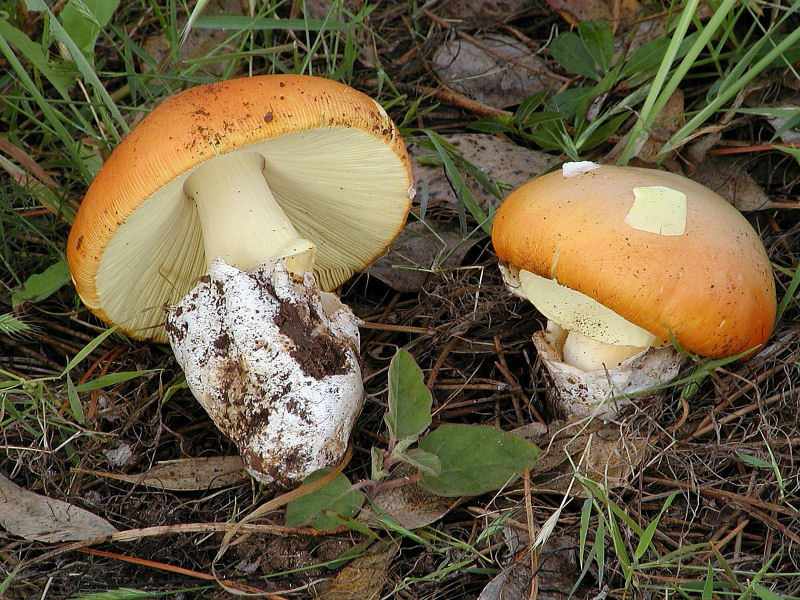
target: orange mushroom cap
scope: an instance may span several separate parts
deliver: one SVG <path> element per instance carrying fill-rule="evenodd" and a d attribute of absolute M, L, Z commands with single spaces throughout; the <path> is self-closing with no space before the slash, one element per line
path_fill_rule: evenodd
<path fill-rule="evenodd" d="M 536 178 L 510 194 L 493 218 L 492 242 L 500 260 L 556 282 L 593 298 L 628 321 L 667 341 L 671 333 L 683 348 L 709 358 L 729 358 L 762 347 L 772 332 L 776 311 L 775 287 L 770 263 L 758 234 L 737 210 L 713 191 L 687 178 L 667 172 L 631 167 L 603 166 L 566 177 L 561 170 Z M 634 188 L 662 186 L 686 195 L 685 232 L 677 235 L 663 235 L 632 226 L 628 217 L 635 200 Z"/>
<path fill-rule="evenodd" d="M 204 272 L 206 262 L 195 210 L 182 190 L 182 183 L 199 164 L 218 155 L 247 148 L 265 157 L 265 178 L 275 175 L 275 198 L 303 236 L 317 244 L 315 272 L 322 288 L 331 290 L 382 253 L 404 226 L 413 194 L 410 161 L 396 126 L 376 101 L 345 85 L 318 77 L 295 75 L 266 75 L 203 85 L 182 91 L 161 103 L 119 144 L 88 189 L 68 238 L 67 256 L 75 286 L 82 300 L 98 317 L 135 337 L 166 341 L 159 306 L 175 304 Z M 310 178 L 336 194 L 310 193 L 302 185 Z M 355 212 L 338 199 L 347 197 L 363 205 Z M 363 216 L 373 211 L 382 219 L 380 228 Z M 350 239 L 360 241 L 358 252 L 344 247 Z"/>

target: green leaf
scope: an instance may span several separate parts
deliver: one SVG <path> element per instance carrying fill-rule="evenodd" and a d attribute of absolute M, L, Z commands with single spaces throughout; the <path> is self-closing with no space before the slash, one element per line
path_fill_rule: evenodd
<path fill-rule="evenodd" d="M 278 19 L 224 15 L 218 16 L 201 17 L 195 21 L 194 28 L 199 29 L 244 30 L 276 30 L 287 31 L 291 30 L 298 31 L 346 31 L 355 25 L 346 23 L 323 20 L 301 19 Z"/>
<path fill-rule="evenodd" d="M 713 569 L 710 562 L 709 562 L 702 590 L 701 595 L 702 600 L 712 600 L 714 591 L 714 575 Z"/>
<path fill-rule="evenodd" d="M 68 363 L 61 375 L 65 375 L 84 359 L 111 334 L 117 329 L 117 325 L 104 331 L 97 336 L 76 354 Z"/>
<path fill-rule="evenodd" d="M 676 497 L 676 493 L 672 493 L 667 499 L 662 507 L 658 516 L 648 525 L 640 539 L 634 554 L 634 560 L 638 561 L 645 553 L 650 545 L 660 520 L 664 513 L 669 507 Z"/>
<path fill-rule="evenodd" d="M 411 354 L 402 349 L 398 349 L 389 366 L 389 388 L 388 411 L 385 418 L 392 440 L 398 440 L 414 437 L 423 432 L 431 424 L 431 417 L 432 395 L 425 385 L 423 379 L 423 374 Z"/>
<path fill-rule="evenodd" d="M 665 55 L 670 41 L 668 37 L 661 37 L 643 44 L 630 58 L 626 60 L 619 77 L 626 78 L 641 73 L 645 73 L 650 76 L 654 76 L 657 69 Z"/>
<path fill-rule="evenodd" d="M 600 513 L 597 528 L 596 527 L 595 542 L 593 548 L 596 552 L 595 558 L 598 570 L 598 581 L 600 586 L 602 586 L 605 566 L 605 519 Z"/>
<path fill-rule="evenodd" d="M 736 454 L 742 461 L 751 465 L 759 468 L 772 469 L 772 463 L 763 459 L 737 451 Z"/>
<path fill-rule="evenodd" d="M 25 302 L 38 302 L 48 297 L 58 290 L 63 286 L 71 281 L 69 267 L 66 261 L 62 258 L 56 263 L 50 266 L 42 272 L 31 276 L 26 280 L 22 287 L 17 289 L 12 292 L 12 306 L 16 307 Z"/>
<path fill-rule="evenodd" d="M 586 543 L 590 522 L 592 503 L 592 499 L 587 497 L 582 507 L 580 520 L 579 541 L 579 560 L 582 566 L 584 562 L 584 556 Z"/>
<path fill-rule="evenodd" d="M 84 421 L 84 414 L 76 388 L 69 374 L 67 374 L 67 390 L 70 407 L 73 415 L 77 421 L 82 422 Z"/>
<path fill-rule="evenodd" d="M 59 15 L 65 31 L 76 43 L 85 56 L 89 56 L 93 54 L 96 40 L 100 32 L 109 22 L 113 13 L 119 4 L 119 0 L 70 0 L 64 7 Z"/>
<path fill-rule="evenodd" d="M 600 66 L 600 70 L 604 73 L 608 72 L 611 68 L 611 63 L 614 52 L 614 39 L 612 30 L 604 21 L 593 21 L 581 23 L 578 28 L 578 33 L 586 49 L 595 59 Z"/>
<path fill-rule="evenodd" d="M 771 590 L 762 586 L 759 584 L 755 584 L 752 586 L 752 590 L 756 595 L 756 596 L 762 600 L 783 600 L 785 597 L 777 594 Z"/>
<path fill-rule="evenodd" d="M 600 79 L 596 68 L 594 59 L 587 49 L 583 41 L 577 34 L 571 32 L 567 32 L 558 36 L 550 45 L 550 50 L 553 57 L 564 69 L 572 73 L 598 80 Z"/>
<path fill-rule="evenodd" d="M 455 190 L 458 198 L 459 220 L 462 231 L 466 231 L 466 222 L 464 212 L 464 208 L 468 209 L 485 233 L 491 234 L 491 219 L 477 203 L 457 167 L 451 154 L 457 154 L 457 150 L 439 134 L 431 130 L 424 130 L 443 162 L 448 179 Z"/>
<path fill-rule="evenodd" d="M 293 527 L 310 526 L 321 531 L 328 531 L 336 528 L 341 524 L 336 515 L 346 519 L 355 515 L 363 503 L 364 497 L 362 493 L 353 489 L 351 484 L 347 477 L 340 473 L 324 486 L 292 501 L 287 504 L 285 519 L 285 525 Z M 331 469 L 321 469 L 308 476 L 303 483 L 310 483 L 330 473 Z"/>
<path fill-rule="evenodd" d="M 51 67 L 47 57 L 42 49 L 41 45 L 34 42 L 23 32 L 14 27 L 6 21 L 0 19 L 0 37 L 4 37 L 8 43 L 19 50 L 26 59 L 30 61 L 37 70 L 42 73 L 64 98 L 68 98 L 68 89 L 73 81 L 72 77 Z"/>
<path fill-rule="evenodd" d="M 416 468 L 424 474 L 428 474 L 433 476 L 438 475 L 441 471 L 441 463 L 438 456 L 420 449 L 412 449 L 400 455 L 400 459 L 410 465 Z"/>
<path fill-rule="evenodd" d="M 445 424 L 421 439 L 419 445 L 421 449 L 439 457 L 442 469 L 438 475 L 424 475 L 420 483 L 434 494 L 446 496 L 476 495 L 503 487 L 519 477 L 526 467 L 531 467 L 535 462 L 540 449 L 520 437 L 491 427 L 454 424 Z"/>
<path fill-rule="evenodd" d="M 127 372 L 114 373 L 101 376 L 93 380 L 75 386 L 76 392 L 84 392 L 102 388 L 124 382 L 156 371 L 156 369 L 150 369 L 148 370 L 143 370 Z"/>
<path fill-rule="evenodd" d="M 383 468 L 384 462 L 384 458 L 383 451 L 375 447 L 371 447 L 371 473 L 370 478 L 374 481 L 380 480 L 390 475 L 390 473 Z"/>
<path fill-rule="evenodd" d="M 520 123 L 524 124 L 526 120 L 534 114 L 536 110 L 545 100 L 548 94 L 548 90 L 542 90 L 526 98 L 519 106 L 515 112 L 514 117 Z"/>

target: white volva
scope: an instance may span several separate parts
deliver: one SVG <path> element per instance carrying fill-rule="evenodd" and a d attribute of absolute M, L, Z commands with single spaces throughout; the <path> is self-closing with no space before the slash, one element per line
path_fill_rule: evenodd
<path fill-rule="evenodd" d="M 300 277 L 287 270 L 284 259 L 268 260 L 248 273 L 218 260 L 213 262 L 206 277 L 170 311 L 166 326 L 175 356 L 184 370 L 189 387 L 221 431 L 235 442 L 250 473 L 262 482 L 296 483 L 317 469 L 334 466 L 346 450 L 351 429 L 363 403 L 363 388 L 359 365 L 359 337 L 357 317 L 331 293 L 321 296 L 311 271 Z"/>
<path fill-rule="evenodd" d="M 546 330 L 535 333 L 533 339 L 539 355 L 557 387 L 556 404 L 563 413 L 577 417 L 594 416 L 613 419 L 621 408 L 631 402 L 625 397 L 664 384 L 676 377 L 685 359 L 675 349 L 588 296 L 530 272 L 501 264 L 501 271 L 507 286 L 513 293 L 530 301 L 548 320 Z"/>

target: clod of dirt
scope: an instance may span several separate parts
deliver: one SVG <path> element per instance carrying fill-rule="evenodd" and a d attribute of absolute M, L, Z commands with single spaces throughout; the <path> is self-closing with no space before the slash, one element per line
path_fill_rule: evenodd
<path fill-rule="evenodd" d="M 433 66 L 438 77 L 450 87 L 477 101 L 496 108 L 503 108 L 519 104 L 534 93 L 546 89 L 556 92 L 563 83 L 550 72 L 545 61 L 520 42 L 512 38 L 496 35 L 487 35 L 475 39 L 476 43 L 457 38 L 441 46 L 433 56 Z"/>
<path fill-rule="evenodd" d="M 266 262 L 251 272 L 243 272 L 218 260 L 213 263 L 207 276 L 170 311 L 166 326 L 175 356 L 184 369 L 189 387 L 220 430 L 236 443 L 248 472 L 262 482 L 296 483 L 317 469 L 335 466 L 346 449 L 350 432 L 363 400 L 363 389 L 359 366 L 357 318 L 330 293 L 323 299 L 311 272 L 300 278 L 286 271 L 283 259 Z"/>

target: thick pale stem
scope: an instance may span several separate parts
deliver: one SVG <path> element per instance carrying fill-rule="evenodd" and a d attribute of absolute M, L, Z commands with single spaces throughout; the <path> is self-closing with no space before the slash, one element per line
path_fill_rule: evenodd
<path fill-rule="evenodd" d="M 202 228 L 207 267 L 217 258 L 222 258 L 226 263 L 245 271 L 253 269 L 268 259 L 288 257 L 287 268 L 293 273 L 301 273 L 311 268 L 314 246 L 312 242 L 301 237 L 274 198 L 263 175 L 264 159 L 259 153 L 233 152 L 216 157 L 202 165 L 185 181 L 184 192 L 196 202 Z"/>
<path fill-rule="evenodd" d="M 563 344 L 563 361 L 584 371 L 591 371 L 599 369 L 611 369 L 616 367 L 628 358 L 644 350 L 646 348 L 636 346 L 608 344 L 594 340 L 576 331 L 569 331 Z"/>

